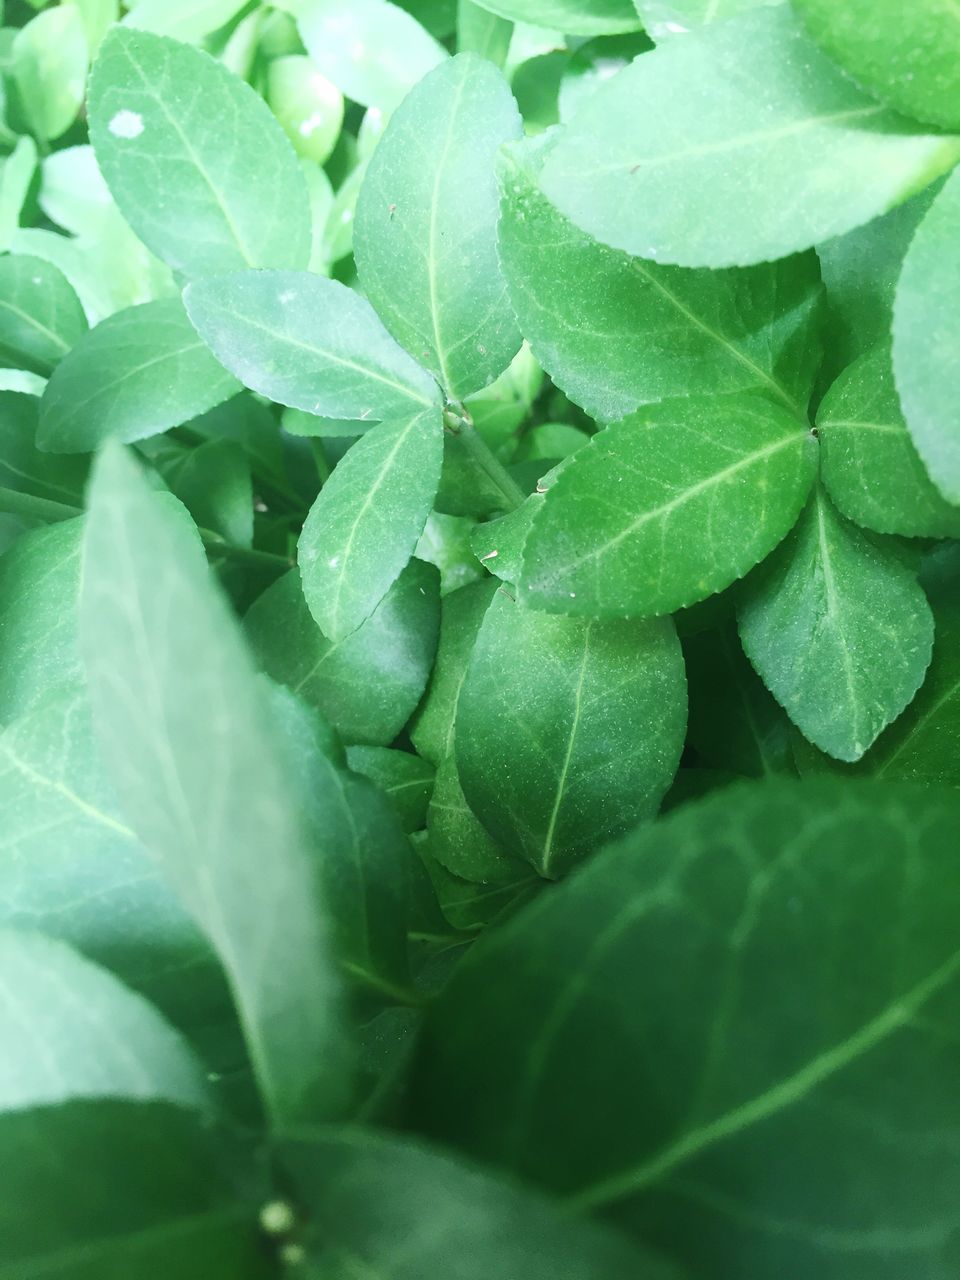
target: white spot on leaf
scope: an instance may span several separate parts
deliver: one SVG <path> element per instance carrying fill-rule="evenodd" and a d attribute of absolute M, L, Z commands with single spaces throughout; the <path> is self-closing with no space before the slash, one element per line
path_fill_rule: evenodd
<path fill-rule="evenodd" d="M 108 124 L 108 129 L 110 133 L 119 138 L 126 139 L 134 139 L 141 135 L 145 129 L 142 117 L 139 113 L 126 109 L 122 109 L 115 114 Z"/>

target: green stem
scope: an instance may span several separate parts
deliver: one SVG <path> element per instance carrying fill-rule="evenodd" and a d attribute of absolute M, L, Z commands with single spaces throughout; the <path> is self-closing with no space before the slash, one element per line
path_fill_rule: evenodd
<path fill-rule="evenodd" d="M 484 473 L 501 493 L 508 511 L 514 510 L 524 502 L 526 496 L 496 457 L 476 429 L 468 413 L 460 405 L 445 411 L 445 423 L 448 429 L 459 438 L 474 462 Z"/>
<path fill-rule="evenodd" d="M 8 488 L 0 487 L 0 512 L 36 518 L 48 522 L 58 522 L 78 517 L 84 514 L 84 509 Z M 207 550 L 229 557 L 272 568 L 285 570 L 291 567 L 291 561 L 286 557 L 272 553 L 236 546 L 229 543 L 219 535 L 206 529 L 200 529 L 199 534 Z"/>

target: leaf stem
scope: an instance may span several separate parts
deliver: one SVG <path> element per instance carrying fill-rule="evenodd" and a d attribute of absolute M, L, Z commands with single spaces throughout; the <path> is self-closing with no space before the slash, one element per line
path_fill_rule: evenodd
<path fill-rule="evenodd" d="M 0 512 L 37 518 L 49 523 L 60 522 L 84 515 L 82 508 L 0 486 Z M 293 562 L 283 555 L 233 545 L 214 532 L 204 529 L 198 529 L 201 539 L 206 549 L 224 556 L 275 569 L 289 569 Z"/>
<path fill-rule="evenodd" d="M 474 462 L 484 473 L 501 493 L 508 511 L 514 510 L 524 502 L 526 496 L 496 457 L 477 430 L 468 412 L 460 403 L 449 406 L 444 412 L 444 421 L 446 428 L 459 438 Z"/>

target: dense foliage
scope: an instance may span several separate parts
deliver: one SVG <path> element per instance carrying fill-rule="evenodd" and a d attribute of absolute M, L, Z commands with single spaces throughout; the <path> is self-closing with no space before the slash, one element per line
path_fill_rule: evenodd
<path fill-rule="evenodd" d="M 960 397 L 960 8 L 948 0 L 174 0 L 6 0 L 0 67 L 0 1276 L 14 1280 L 267 1280 L 956 1280 L 960 1266 Z"/>

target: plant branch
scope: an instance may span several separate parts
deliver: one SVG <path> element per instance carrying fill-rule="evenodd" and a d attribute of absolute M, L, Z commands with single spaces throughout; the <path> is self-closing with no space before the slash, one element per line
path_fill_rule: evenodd
<path fill-rule="evenodd" d="M 469 414 L 462 405 L 457 404 L 447 408 L 444 412 L 445 427 L 458 437 L 476 465 L 488 478 L 501 493 L 508 511 L 516 509 L 524 502 L 526 496 L 496 457 L 476 429 Z"/>

